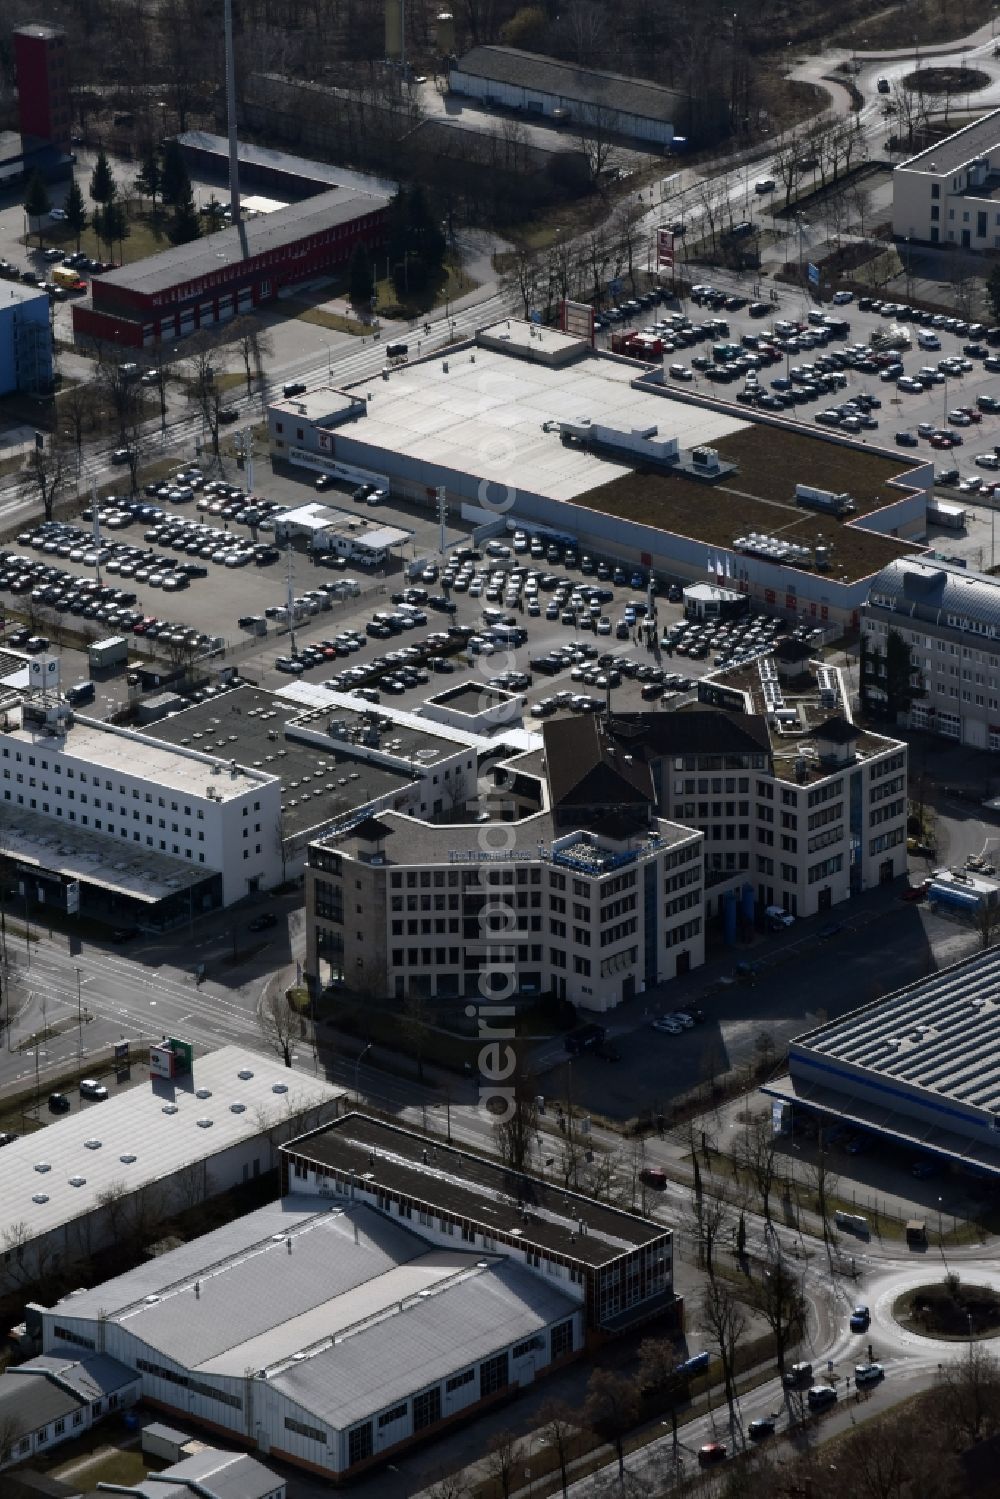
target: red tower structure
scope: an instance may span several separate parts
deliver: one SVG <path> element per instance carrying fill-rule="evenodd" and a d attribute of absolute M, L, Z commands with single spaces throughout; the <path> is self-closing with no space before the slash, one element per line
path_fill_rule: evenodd
<path fill-rule="evenodd" d="M 19 123 L 23 146 L 47 142 L 65 150 L 69 147 L 71 128 L 71 102 L 66 35 L 62 29 L 38 24 L 31 24 L 14 30 L 13 37 L 18 93 Z"/>

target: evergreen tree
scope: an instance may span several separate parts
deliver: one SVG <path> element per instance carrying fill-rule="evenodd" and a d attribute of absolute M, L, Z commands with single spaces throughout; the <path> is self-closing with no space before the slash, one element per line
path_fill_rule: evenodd
<path fill-rule="evenodd" d="M 155 214 L 157 199 L 160 195 L 162 186 L 162 176 L 160 162 L 156 147 L 150 142 L 143 147 L 140 170 L 133 183 L 137 191 L 150 199 L 152 209 Z"/>
<path fill-rule="evenodd" d="M 76 237 L 76 249 L 79 250 L 82 232 L 87 227 L 88 216 L 83 195 L 78 183 L 74 178 L 70 184 L 64 204 L 67 225 Z"/>
<path fill-rule="evenodd" d="M 162 154 L 162 165 L 160 181 L 160 192 L 163 203 L 176 208 L 190 193 L 190 179 L 184 161 L 180 145 L 176 139 L 171 139 L 164 143 Z"/>
<path fill-rule="evenodd" d="M 1000 262 L 994 262 L 989 272 L 986 283 L 986 291 L 994 318 L 1000 317 Z"/>
<path fill-rule="evenodd" d="M 35 220 L 35 226 L 39 239 L 39 246 L 42 242 L 43 234 L 40 220 L 49 214 L 51 205 L 46 185 L 39 173 L 35 172 L 28 182 L 23 206 L 30 225 L 31 220 Z"/>
<path fill-rule="evenodd" d="M 104 220 L 105 237 L 109 248 L 109 255 L 114 259 L 114 244 L 117 240 L 119 247 L 119 261 L 123 260 L 123 242 L 130 234 L 127 211 L 124 203 L 115 200 L 106 205 L 103 216 Z"/>
<path fill-rule="evenodd" d="M 390 205 L 390 219 L 388 249 L 397 294 L 402 296 L 419 291 L 440 273 L 446 249 L 446 238 L 431 214 L 425 197 L 419 186 L 408 190 L 401 187 Z"/>
<path fill-rule="evenodd" d="M 208 203 L 205 207 L 206 231 L 210 233 L 216 232 L 224 226 L 225 220 L 223 206 L 213 192 Z"/>
<path fill-rule="evenodd" d="M 117 196 L 117 186 L 105 151 L 101 147 L 92 173 L 90 185 L 90 197 L 94 202 L 103 206 L 112 201 Z"/>
<path fill-rule="evenodd" d="M 201 232 L 199 217 L 193 198 L 190 182 L 188 180 L 185 196 L 175 203 L 174 211 L 168 232 L 172 243 L 179 244 L 191 241 L 199 237 Z"/>
<path fill-rule="evenodd" d="M 367 309 L 371 307 L 375 289 L 374 273 L 371 259 L 366 246 L 359 242 L 353 251 L 349 269 L 349 300 L 355 306 Z"/>

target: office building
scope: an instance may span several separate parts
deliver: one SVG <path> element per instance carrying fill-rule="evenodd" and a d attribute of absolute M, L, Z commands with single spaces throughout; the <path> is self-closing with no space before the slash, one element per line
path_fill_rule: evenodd
<path fill-rule="evenodd" d="M 1000 200 L 996 194 L 1000 181 L 1000 110 L 995 110 L 897 165 L 892 173 L 893 201 L 893 233 L 898 241 L 913 241 L 981 251 L 1000 250 Z"/>
<path fill-rule="evenodd" d="M 995 577 L 939 560 L 910 558 L 893 563 L 873 579 L 863 612 L 861 692 L 867 707 L 891 720 L 980 749 L 1000 751 L 1000 583 Z"/>

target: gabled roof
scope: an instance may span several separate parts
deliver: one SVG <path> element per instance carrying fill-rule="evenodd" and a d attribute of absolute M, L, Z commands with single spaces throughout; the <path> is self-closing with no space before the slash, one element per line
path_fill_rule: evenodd
<path fill-rule="evenodd" d="M 623 741 L 627 735 L 635 743 L 641 744 L 647 753 L 656 755 L 717 753 L 721 754 L 770 753 L 770 737 L 766 720 L 759 716 L 727 712 L 722 709 L 700 707 L 681 711 L 614 715 L 613 724 L 616 733 Z"/>

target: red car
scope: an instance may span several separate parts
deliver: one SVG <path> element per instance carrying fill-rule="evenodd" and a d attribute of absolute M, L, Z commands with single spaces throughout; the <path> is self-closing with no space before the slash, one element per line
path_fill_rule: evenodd
<path fill-rule="evenodd" d="M 915 886 L 908 886 L 901 894 L 901 899 L 910 902 L 919 902 L 925 900 L 929 886 L 930 881 L 925 881 L 920 884 Z"/>
<path fill-rule="evenodd" d="M 935 433 L 930 436 L 929 442 L 931 447 L 937 449 L 951 449 L 954 445 L 953 439 L 949 435 L 942 433 Z"/>

